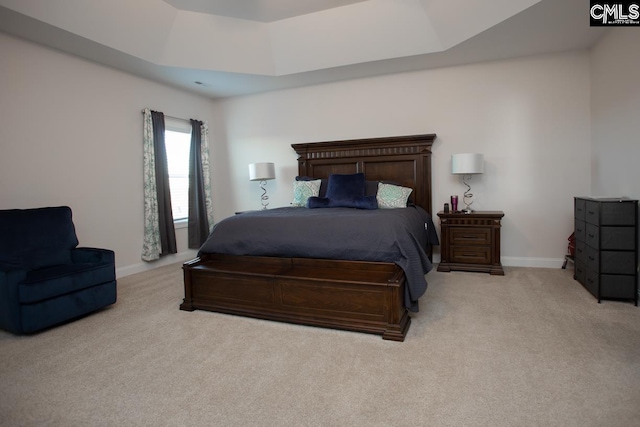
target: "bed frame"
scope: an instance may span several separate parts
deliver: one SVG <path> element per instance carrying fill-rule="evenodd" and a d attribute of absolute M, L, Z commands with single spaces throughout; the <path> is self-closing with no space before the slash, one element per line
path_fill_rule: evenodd
<path fill-rule="evenodd" d="M 380 334 L 383 339 L 403 341 L 411 323 L 408 311 L 403 304 L 405 273 L 394 263 L 294 258 L 261 257 L 208 254 L 183 264 L 185 297 L 179 309 L 189 311 L 197 309 L 300 324 Z M 293 148 L 298 155 L 299 175 L 321 178 L 327 178 L 334 173 L 346 174 L 363 172 L 367 180 L 390 181 L 413 189 L 410 200 L 431 214 L 431 148 L 436 134 L 294 144 Z"/>

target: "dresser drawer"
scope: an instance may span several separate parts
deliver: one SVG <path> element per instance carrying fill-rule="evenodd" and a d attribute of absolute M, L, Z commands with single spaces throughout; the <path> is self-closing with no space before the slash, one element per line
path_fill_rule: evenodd
<path fill-rule="evenodd" d="M 581 260 L 583 263 L 586 262 L 586 245 L 585 241 L 581 240 L 577 240 L 576 243 L 575 255 L 576 259 Z"/>
<path fill-rule="evenodd" d="M 449 243 L 452 245 L 491 245 L 491 229 L 487 228 L 461 227 L 452 227 L 450 230 L 450 236 Z"/>
<path fill-rule="evenodd" d="M 603 250 L 636 250 L 636 227 L 614 227 L 602 226 L 600 229 L 600 248 Z"/>
<path fill-rule="evenodd" d="M 608 251 L 602 251 L 600 254 L 600 273 L 605 274 L 627 274 L 631 275 L 635 274 L 636 264 L 636 252 Z"/>
<path fill-rule="evenodd" d="M 635 276 L 631 275 L 617 275 L 599 274 L 591 270 L 587 270 L 585 282 L 582 282 L 589 291 L 596 296 L 600 293 L 600 298 L 631 299 L 635 299 Z"/>
<path fill-rule="evenodd" d="M 586 222 L 596 225 L 635 225 L 636 221 L 636 212 L 637 202 L 601 202 L 587 200 L 585 206 L 585 218 Z"/>
<path fill-rule="evenodd" d="M 574 227 L 575 237 L 577 241 L 585 241 L 586 237 L 586 224 L 583 220 L 575 219 L 574 223 L 575 223 Z"/>
<path fill-rule="evenodd" d="M 585 265 L 587 268 L 599 273 L 606 274 L 635 274 L 636 262 L 635 257 L 637 252 L 633 251 L 599 251 L 590 246 L 586 246 L 586 254 Z"/>
<path fill-rule="evenodd" d="M 635 227 L 616 227 L 604 226 L 600 227 L 590 224 L 586 224 L 586 243 L 596 249 L 607 250 L 635 250 L 636 240 L 636 232 Z"/>
<path fill-rule="evenodd" d="M 599 272 L 600 258 L 600 251 L 590 246 L 586 245 L 585 248 L 585 259 L 584 259 L 586 267 L 595 271 Z"/>
<path fill-rule="evenodd" d="M 451 262 L 457 263 L 474 264 L 491 264 L 491 248 L 487 246 L 455 246 L 451 248 Z"/>
<path fill-rule="evenodd" d="M 583 284 L 585 284 L 586 276 L 586 268 L 584 262 L 580 261 L 581 260 L 576 260 L 575 265 L 575 276 L 574 278 L 579 282 Z"/>
<path fill-rule="evenodd" d="M 610 298 L 631 299 L 635 299 L 635 276 L 631 275 L 611 275 L 603 274 L 599 276 L 600 282 L 600 292 L 602 298 Z"/>
<path fill-rule="evenodd" d="M 574 201 L 574 215 L 575 219 L 578 219 L 584 221 L 585 219 L 585 205 L 586 201 L 583 199 L 575 198 Z"/>
<path fill-rule="evenodd" d="M 599 278 L 599 274 L 593 270 L 587 268 L 585 280 L 586 281 L 582 282 L 585 287 L 592 294 L 597 297 L 598 293 Z"/>
<path fill-rule="evenodd" d="M 585 221 L 586 221 L 592 224 L 599 225 L 600 223 L 600 203 L 592 201 L 586 201 L 585 208 Z"/>

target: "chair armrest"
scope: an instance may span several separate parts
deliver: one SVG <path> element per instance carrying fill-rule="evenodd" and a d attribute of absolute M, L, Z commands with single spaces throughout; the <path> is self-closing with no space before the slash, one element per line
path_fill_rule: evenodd
<path fill-rule="evenodd" d="M 20 269 L 15 268 L 7 267 L 0 265 L 0 286 L 4 287 L 12 285 L 14 286 L 23 281 L 26 277 L 27 271 Z"/>
<path fill-rule="evenodd" d="M 76 248 L 71 251 L 71 255 L 73 263 L 111 263 L 115 264 L 115 255 L 112 250 L 97 248 L 92 248 L 82 247 L 80 248 Z"/>
<path fill-rule="evenodd" d="M 4 266 L 0 266 L 0 328 L 16 333 L 21 333 L 22 329 L 20 317 L 20 309 L 18 285 L 26 278 L 27 271 L 18 269 L 11 269 Z"/>

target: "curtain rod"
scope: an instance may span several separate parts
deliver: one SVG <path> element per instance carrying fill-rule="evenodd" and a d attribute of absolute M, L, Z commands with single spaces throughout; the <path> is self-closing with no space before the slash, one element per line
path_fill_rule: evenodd
<path fill-rule="evenodd" d="M 190 122 L 190 119 L 185 119 L 177 117 L 172 116 L 162 113 L 164 116 L 172 119 L 181 120 L 183 121 Z M 144 108 L 142 111 L 141 109 L 141 113 L 144 114 L 144 110 L 145 112 Z M 152 109 L 151 111 L 153 111 Z"/>

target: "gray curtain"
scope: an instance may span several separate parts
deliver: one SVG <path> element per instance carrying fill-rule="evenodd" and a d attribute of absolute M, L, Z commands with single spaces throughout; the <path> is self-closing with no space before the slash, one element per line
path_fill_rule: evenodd
<path fill-rule="evenodd" d="M 165 131 L 164 114 L 160 112 L 151 111 L 153 127 L 153 133 L 155 160 L 155 168 L 158 210 L 158 222 L 160 238 L 161 255 L 172 254 L 177 253 L 177 249 L 175 231 L 172 210 L 170 190 L 167 157 L 165 145 Z"/>
<path fill-rule="evenodd" d="M 202 136 L 201 130 L 203 125 L 201 121 L 191 119 L 190 122 L 192 127 L 191 138 L 189 162 L 189 201 L 188 224 L 188 247 L 192 249 L 198 249 L 204 243 L 208 236 L 210 227 L 208 218 L 207 197 L 205 189 L 205 175 L 203 169 Z"/>

